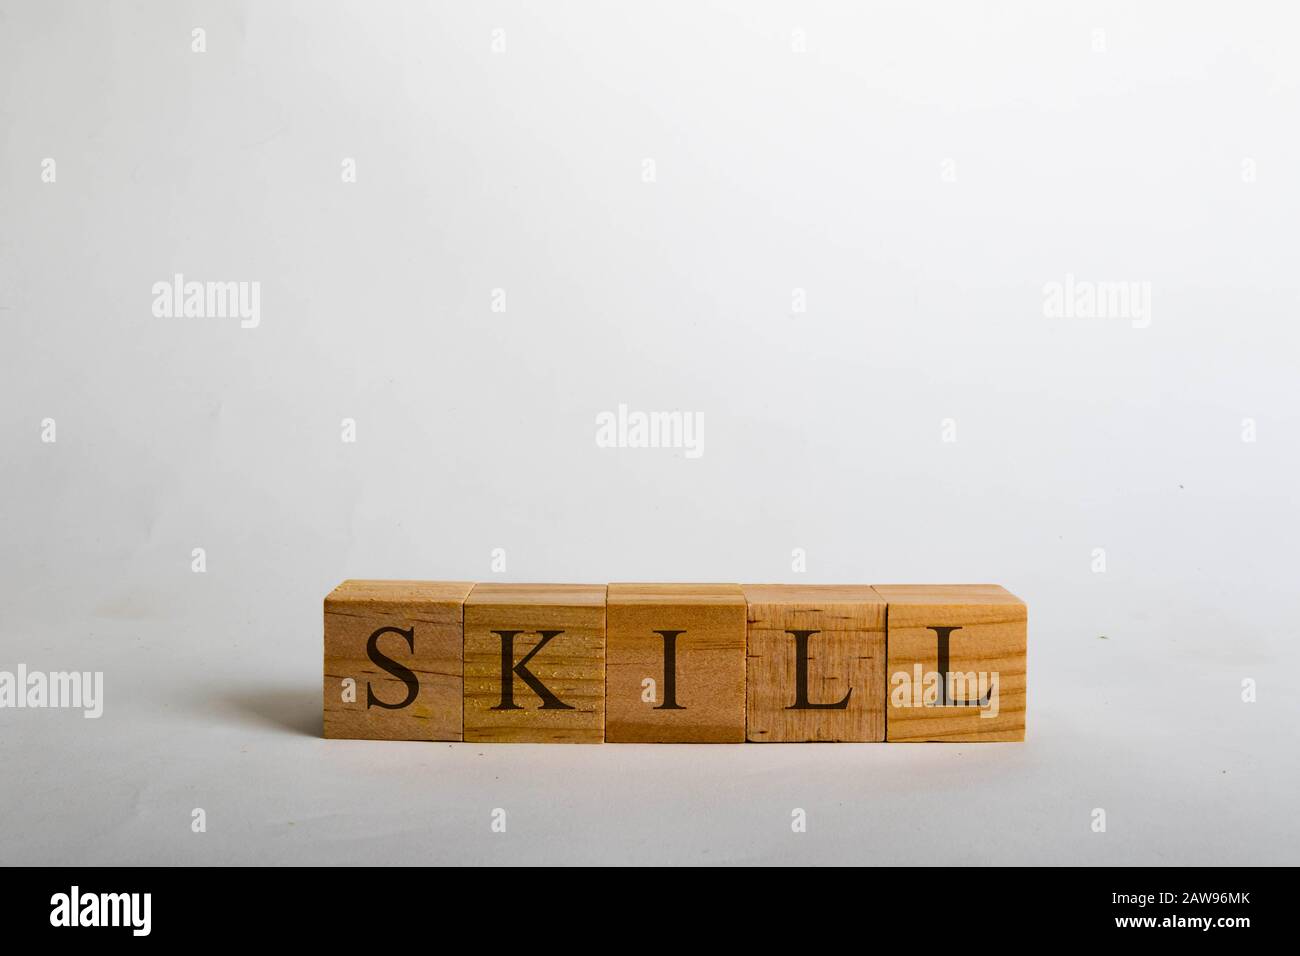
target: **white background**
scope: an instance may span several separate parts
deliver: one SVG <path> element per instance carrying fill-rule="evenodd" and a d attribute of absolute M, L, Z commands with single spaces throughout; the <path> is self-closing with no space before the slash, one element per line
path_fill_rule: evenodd
<path fill-rule="evenodd" d="M 1296 815 L 1300 616 L 1296 571 L 1300 331 L 1300 17 L 1293 4 L 1090 3 L 110 3 L 0 2 L 0 581 L 0 669 L 103 670 L 106 713 L 0 710 L 0 861 L 7 863 L 461 862 L 1294 863 L 1300 858 Z M 1030 604 L 1029 736 L 1025 745 L 662 746 L 526 747 L 320 740 L 321 598 L 345 577 L 585 581 L 1002 582 Z M 703 413 L 705 453 L 596 447 L 595 416 L 618 406 Z M 155 318 L 151 287 L 178 272 L 191 279 L 261 282 L 261 321 Z M 1152 320 L 1046 318 L 1043 286 L 1066 279 L 1150 282 Z M 492 574 L 491 549 L 505 548 L 508 574 Z M 507 833 L 488 830 L 495 807 L 507 809 Z M 807 811 L 808 833 L 790 832 L 794 807 Z M 807 550 L 807 574 L 791 572 L 792 549 Z M 356 419 L 357 442 L 341 442 L 341 419 Z M 207 573 L 191 572 L 193 548 L 206 549 Z M 206 810 L 207 833 L 191 833 L 193 808 Z"/>

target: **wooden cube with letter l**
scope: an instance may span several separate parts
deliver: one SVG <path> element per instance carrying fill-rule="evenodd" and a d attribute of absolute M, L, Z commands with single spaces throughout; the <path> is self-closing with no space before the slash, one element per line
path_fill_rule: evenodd
<path fill-rule="evenodd" d="M 742 589 L 736 584 L 623 584 L 608 585 L 606 740 L 610 742 L 743 742 L 745 726 L 745 601 Z"/>
<path fill-rule="evenodd" d="M 462 740 L 462 608 L 473 584 L 460 582 L 348 580 L 333 590 L 324 601 L 324 735 L 328 738 L 435 740 Z"/>
<path fill-rule="evenodd" d="M 600 743 L 604 740 L 605 712 L 606 586 L 600 585 L 477 584 L 466 600 L 464 640 L 464 739 L 469 742 L 557 742 Z"/>
<path fill-rule="evenodd" d="M 744 585 L 748 607 L 747 739 L 752 742 L 881 741 L 885 739 L 886 602 L 868 585 Z"/>
<path fill-rule="evenodd" d="M 887 741 L 1023 741 L 1025 730 L 1027 640 L 1027 609 L 1024 602 L 998 585 L 875 585 L 875 589 L 888 603 L 888 678 Z"/>

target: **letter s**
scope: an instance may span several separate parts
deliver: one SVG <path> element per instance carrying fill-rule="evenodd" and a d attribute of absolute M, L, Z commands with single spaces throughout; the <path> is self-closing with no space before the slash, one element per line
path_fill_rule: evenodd
<path fill-rule="evenodd" d="M 385 633 L 394 633 L 404 637 L 412 653 L 415 653 L 414 628 L 405 630 L 395 627 L 383 627 L 373 632 L 367 642 L 367 654 L 370 660 L 388 673 L 401 680 L 406 685 L 407 691 L 406 697 L 399 703 L 387 703 L 375 697 L 370 682 L 367 683 L 367 709 L 374 706 L 392 710 L 402 709 L 414 702 L 419 692 L 419 682 L 416 676 L 410 669 L 386 656 L 378 648 L 378 638 Z"/>

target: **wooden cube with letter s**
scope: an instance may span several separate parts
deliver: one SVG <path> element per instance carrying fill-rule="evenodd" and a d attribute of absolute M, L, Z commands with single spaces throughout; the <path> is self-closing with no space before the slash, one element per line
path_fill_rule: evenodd
<path fill-rule="evenodd" d="M 460 582 L 348 580 L 333 590 L 324 601 L 324 735 L 328 738 L 347 738 L 461 741 L 462 737 L 462 637 L 463 603 L 474 585 Z"/>

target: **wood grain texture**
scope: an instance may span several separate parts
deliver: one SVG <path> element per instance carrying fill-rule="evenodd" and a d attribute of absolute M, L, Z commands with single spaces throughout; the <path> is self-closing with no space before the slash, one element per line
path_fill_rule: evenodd
<path fill-rule="evenodd" d="M 609 584 L 607 656 L 606 741 L 658 743 L 668 742 L 743 742 L 745 723 L 745 602 L 742 590 L 736 584 Z M 669 674 L 664 657 L 670 645 L 674 666 Z M 658 631 L 676 632 L 667 638 Z"/>
<path fill-rule="evenodd" d="M 328 738 L 462 740 L 462 606 L 473 585 L 465 582 L 386 581 L 347 580 L 332 591 L 324 601 L 324 735 Z M 419 687 L 412 701 L 399 709 L 386 709 L 378 704 L 402 704 L 410 695 L 410 688 L 396 667 L 379 663 L 367 650 L 373 633 L 383 628 L 395 628 L 404 633 L 386 632 L 375 639 L 375 651 L 409 671 Z M 356 681 L 352 700 L 346 700 L 344 680 Z"/>
<path fill-rule="evenodd" d="M 885 736 L 885 602 L 871 587 L 863 585 L 744 585 L 748 609 L 747 739 L 752 742 L 883 741 Z M 807 638 L 806 700 L 798 700 L 798 640 L 790 631 L 816 631 Z M 846 701 L 842 709 L 805 706 Z"/>
<path fill-rule="evenodd" d="M 1023 601 L 996 585 L 875 585 L 875 589 L 888 603 L 888 676 L 887 741 L 1022 741 L 1025 733 L 1027 641 L 1027 609 Z M 940 634 L 934 629 L 949 629 L 947 680 L 937 698 Z M 984 693 L 990 700 L 986 706 L 951 706 L 953 700 L 978 700 Z M 977 682 L 980 674 L 989 675 L 985 688 Z"/>
<path fill-rule="evenodd" d="M 466 599 L 464 641 L 464 740 L 472 742 L 603 742 L 605 718 L 605 585 L 478 584 Z M 563 707 L 551 707 L 514 668 L 521 665 Z M 503 678 L 503 644 L 510 640 L 511 662 L 504 665 L 510 684 L 507 690 Z M 524 659 L 540 645 L 540 650 L 525 664 Z M 519 632 L 509 639 L 501 632 Z M 542 632 L 556 632 L 548 641 Z M 515 709 L 502 709 L 507 702 Z"/>

